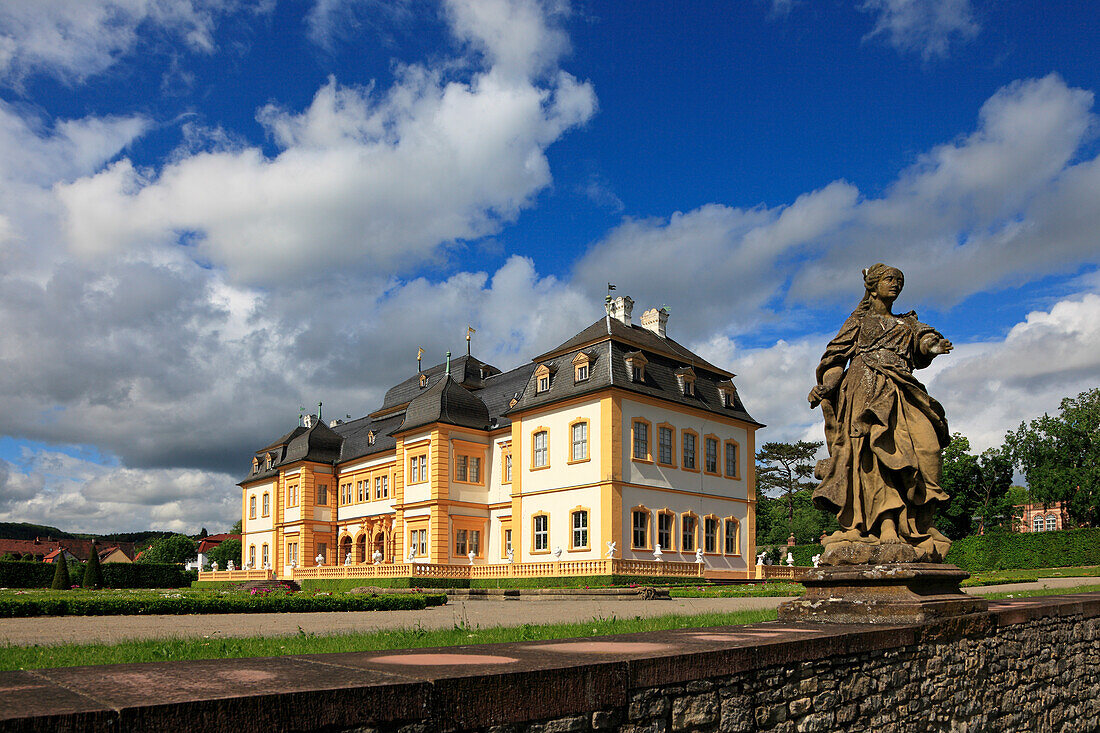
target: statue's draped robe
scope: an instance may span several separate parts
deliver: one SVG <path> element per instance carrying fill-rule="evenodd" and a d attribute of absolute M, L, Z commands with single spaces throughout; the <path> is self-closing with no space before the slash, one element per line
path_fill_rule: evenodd
<path fill-rule="evenodd" d="M 943 409 L 911 372 L 928 365 L 932 357 L 922 353 L 918 345 L 924 336 L 938 332 L 917 320 L 915 312 L 893 317 L 866 311 L 852 314 L 828 346 L 816 373 L 819 385 L 828 369 L 848 366 L 837 387 L 823 398 L 822 406 L 830 458 L 818 467 L 820 483 L 813 496 L 816 507 L 835 513 L 843 530 L 856 530 L 869 541 L 876 541 L 879 521 L 885 512 L 896 512 L 898 537 L 916 549 L 920 560 L 941 559 L 951 543 L 931 526 L 934 503 L 949 500 L 939 484 L 942 467 L 941 452 L 951 441 Z"/>

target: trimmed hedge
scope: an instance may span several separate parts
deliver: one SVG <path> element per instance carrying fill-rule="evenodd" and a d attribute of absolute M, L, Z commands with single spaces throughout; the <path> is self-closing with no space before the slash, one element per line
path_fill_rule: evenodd
<path fill-rule="evenodd" d="M 23 617 L 77 615 L 81 616 L 219 614 L 246 613 L 352 611 L 416 610 L 445 604 L 446 596 L 442 594 L 323 596 L 278 593 L 250 595 L 244 594 L 147 598 L 128 598 L 96 593 L 38 598 L 0 598 L 0 617 Z"/>
<path fill-rule="evenodd" d="M 188 586 L 197 576 L 196 571 L 185 571 L 182 566 L 172 564 L 108 563 L 100 566 L 103 586 L 113 588 L 176 588 Z M 0 561 L 0 587 L 15 588 L 49 588 L 56 570 L 54 563 L 11 561 Z M 73 570 L 73 578 L 83 578 L 84 566 Z"/>
<path fill-rule="evenodd" d="M 418 577 L 400 578 L 351 578 L 329 579 L 303 579 L 299 581 L 303 590 L 320 590 L 340 592 L 362 587 L 397 588 L 575 588 L 641 585 L 645 586 L 696 585 L 702 582 L 703 578 L 661 577 L 613 575 L 594 576 L 522 578 L 451 579 Z M 192 584 L 197 588 L 214 588 L 220 581 L 203 581 Z"/>
<path fill-rule="evenodd" d="M 185 571 L 183 566 L 169 563 L 108 563 L 101 566 L 104 586 L 112 588 L 179 588 L 189 586 L 193 580 L 197 579 L 197 571 Z"/>
<path fill-rule="evenodd" d="M 7 561 L 0 561 L 0 587 L 15 588 L 48 588 L 51 584 L 56 569 L 54 565 L 41 562 Z"/>
<path fill-rule="evenodd" d="M 1014 533 L 999 531 L 992 531 L 984 535 L 966 537 L 953 542 L 945 561 L 966 570 L 973 571 L 1044 568 L 1100 565 L 1100 527 L 1035 533 Z"/>

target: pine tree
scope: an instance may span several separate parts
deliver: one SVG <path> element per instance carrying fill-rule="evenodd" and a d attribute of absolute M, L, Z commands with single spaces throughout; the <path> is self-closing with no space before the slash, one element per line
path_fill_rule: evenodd
<path fill-rule="evenodd" d="M 85 588 L 100 588 L 103 584 L 101 566 L 98 556 L 98 549 L 93 541 L 88 560 L 85 566 L 82 585 Z"/>
<path fill-rule="evenodd" d="M 60 590 L 67 590 L 71 588 L 71 583 L 65 551 L 62 549 L 54 561 L 55 567 L 55 571 L 51 587 L 51 589 Z"/>

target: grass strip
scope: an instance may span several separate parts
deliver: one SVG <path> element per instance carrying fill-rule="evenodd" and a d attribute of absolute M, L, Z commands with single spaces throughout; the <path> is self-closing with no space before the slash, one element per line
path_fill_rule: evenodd
<path fill-rule="evenodd" d="M 444 594 L 319 595 L 275 593 L 251 595 L 244 593 L 173 593 L 124 595 L 120 593 L 91 591 L 83 592 L 65 591 L 61 592 L 0 597 L 0 614 L 2 618 L 75 615 L 82 616 L 214 614 L 349 611 L 417 610 L 432 606 L 442 605 L 447 601 Z"/>
<path fill-rule="evenodd" d="M 1093 592 L 1100 592 L 1100 584 L 1086 584 L 1077 586 L 1060 588 L 1048 588 L 1018 591 L 995 591 L 978 593 L 983 597 L 991 600 L 1000 599 L 1046 596 Z"/>
<path fill-rule="evenodd" d="M 672 598 L 732 598 L 755 597 L 790 597 L 803 595 L 805 588 L 799 583 L 765 583 L 760 585 L 714 586 L 704 587 L 674 588 L 668 589 Z"/>
<path fill-rule="evenodd" d="M 508 627 L 473 628 L 457 625 L 449 629 L 425 629 L 419 626 L 395 630 L 320 635 L 301 631 L 295 636 L 267 637 L 167 639 L 129 641 L 117 644 L 72 644 L 52 646 L 0 646 L 0 670 L 35 669 L 73 666 L 211 659 L 277 656 L 334 652 L 386 650 L 560 639 L 691 628 L 752 624 L 776 619 L 776 610 L 745 610 L 726 613 L 712 613 L 686 616 L 670 615 L 647 618 L 599 618 L 584 622 Z"/>
<path fill-rule="evenodd" d="M 961 584 L 966 587 L 970 587 L 1035 581 L 1041 578 L 1076 577 L 1100 577 L 1100 566 L 1026 569 L 974 572 L 971 577 Z"/>

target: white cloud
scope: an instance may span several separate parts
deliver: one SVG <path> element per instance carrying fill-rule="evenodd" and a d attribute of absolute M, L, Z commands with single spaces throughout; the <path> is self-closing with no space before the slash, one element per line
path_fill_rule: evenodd
<path fill-rule="evenodd" d="M 30 74 L 41 73 L 53 76 L 66 83 L 75 84 L 106 69 L 141 43 L 144 35 L 153 32 L 162 32 L 180 40 L 192 51 L 208 53 L 214 50 L 214 31 L 218 17 L 239 7 L 239 0 L 33 0 L 0 3 L 0 80 L 17 83 Z M 271 3 L 260 3 L 255 10 L 267 7 Z"/>
<path fill-rule="evenodd" d="M 299 114 L 270 104 L 257 114 L 282 152 L 270 159 L 253 147 L 185 155 L 157 172 L 140 171 L 124 158 L 99 174 L 59 186 L 57 194 L 66 208 L 68 237 L 75 251 L 93 257 L 123 252 L 150 242 L 169 243 L 186 233 L 198 256 L 224 268 L 232 279 L 253 284 L 284 284 L 308 273 L 318 280 L 334 270 L 407 272 L 441 256 L 447 243 L 490 235 L 519 214 L 552 179 L 545 150 L 568 130 L 586 122 L 596 110 L 593 88 L 564 72 L 546 69 L 558 50 L 557 30 L 536 19 L 534 3 L 465 5 L 457 2 L 452 8 L 456 35 L 485 51 L 493 66 L 475 71 L 466 82 L 448 76 L 443 67 L 405 66 L 393 88 L 379 94 L 372 88 L 343 87 L 332 79 L 318 91 L 310 107 Z M 526 57 L 497 26 L 512 19 L 528 44 Z"/>
<path fill-rule="evenodd" d="M 946 57 L 949 53 L 953 44 L 968 42 L 980 32 L 980 26 L 975 20 L 970 0 L 864 0 L 861 9 L 875 15 L 875 26 L 864 39 L 884 38 L 885 42 L 901 52 L 919 54 L 925 61 Z"/>
<path fill-rule="evenodd" d="M 230 477 L 224 474 L 182 469 L 139 470 L 105 466 L 61 452 L 44 449 L 25 450 L 19 466 L 0 460 L 0 520 L 48 524 L 69 531 L 107 532 L 157 529 L 194 533 L 202 525 L 226 531 L 239 518 L 240 506 L 239 493 Z"/>

